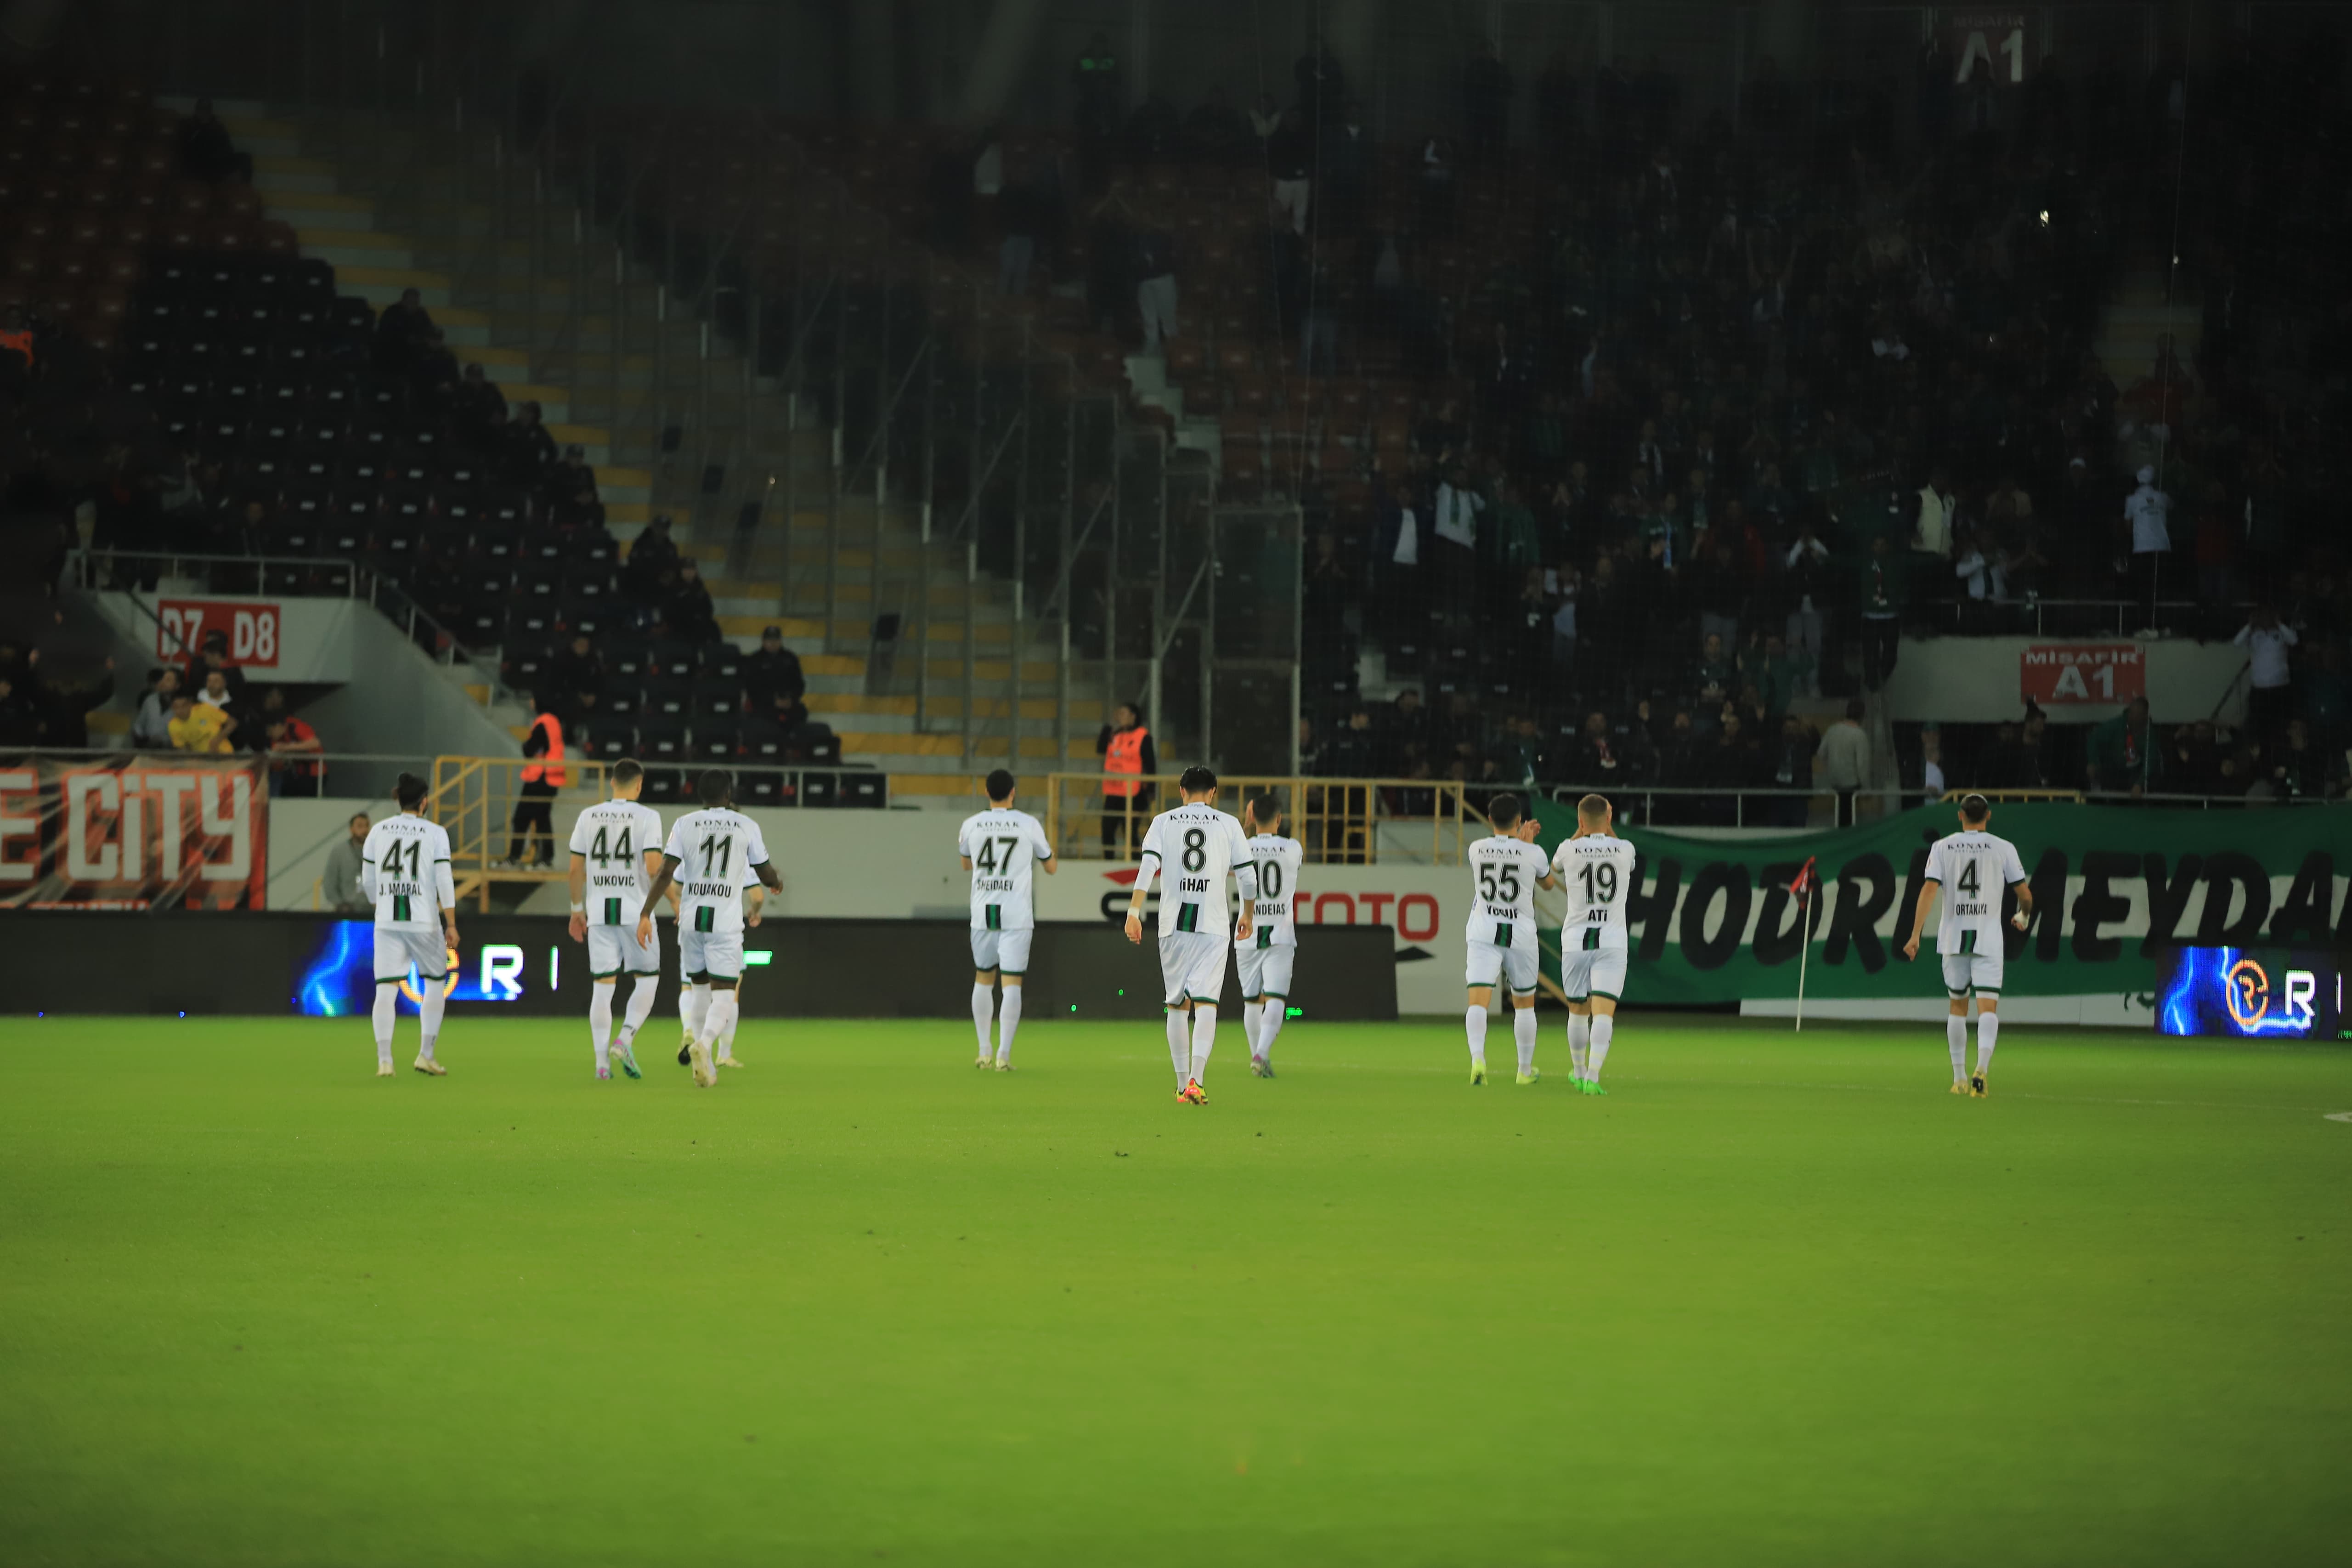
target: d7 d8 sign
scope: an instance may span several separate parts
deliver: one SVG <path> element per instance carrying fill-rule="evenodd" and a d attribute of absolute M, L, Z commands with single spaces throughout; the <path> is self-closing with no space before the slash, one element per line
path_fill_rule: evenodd
<path fill-rule="evenodd" d="M 226 637 L 229 664 L 262 670 L 274 669 L 278 663 L 281 630 L 279 606 L 273 603 L 166 598 L 158 602 L 157 654 L 174 662 L 201 648 L 205 636 L 218 630 Z"/>
<path fill-rule="evenodd" d="M 2030 645 L 2021 655 L 2021 696 L 2043 705 L 2113 705 L 2124 703 L 2145 695 L 2145 650 L 2137 644 L 2105 645 Z"/>

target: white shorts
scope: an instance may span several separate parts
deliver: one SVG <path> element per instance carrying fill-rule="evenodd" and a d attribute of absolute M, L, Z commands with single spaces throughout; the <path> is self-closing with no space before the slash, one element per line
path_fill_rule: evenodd
<path fill-rule="evenodd" d="M 1229 932 L 1168 931 L 1158 938 L 1163 976 L 1165 1000 L 1171 1005 L 1189 999 L 1215 1005 L 1220 1000 L 1231 939 Z"/>
<path fill-rule="evenodd" d="M 1297 948 L 1289 945 L 1257 946 L 1254 941 L 1239 945 L 1234 951 L 1243 997 L 1253 1001 L 1265 995 L 1286 1000 L 1290 994 Z"/>
<path fill-rule="evenodd" d="M 441 931 L 378 927 L 374 929 L 373 975 L 378 984 L 405 980 L 413 964 L 421 982 L 445 979 L 448 969 L 448 952 Z"/>
<path fill-rule="evenodd" d="M 624 972 L 633 974 L 657 974 L 660 969 L 659 925 L 656 921 L 651 942 L 642 946 L 636 942 L 635 923 L 621 926 L 597 924 L 587 927 L 586 942 L 592 978 L 608 978 Z"/>
<path fill-rule="evenodd" d="M 1990 953 L 1947 953 L 1941 955 L 1945 984 L 1950 997 L 1963 998 L 1971 989 L 1982 995 L 1999 996 L 2002 985 L 2004 955 L 1998 952 Z"/>
<path fill-rule="evenodd" d="M 1473 940 L 1467 943 L 1468 953 L 1465 980 L 1470 987 L 1490 987 L 1506 979 L 1512 993 L 1528 994 L 1537 989 L 1541 953 L 1532 941 L 1523 946 L 1516 942 L 1508 948 L 1498 947 L 1493 943 Z"/>
<path fill-rule="evenodd" d="M 1005 976 L 1019 977 L 1024 975 L 1029 962 L 1034 929 L 1003 930 L 973 928 L 970 934 L 975 971 L 998 971 Z"/>
<path fill-rule="evenodd" d="M 740 979 L 743 965 L 743 936 L 741 932 L 698 932 L 688 928 L 678 933 L 682 977 L 704 976 L 732 980 Z"/>
<path fill-rule="evenodd" d="M 1564 950 L 1561 956 L 1562 986 L 1570 1002 L 1585 1002 L 1596 996 L 1615 1002 L 1622 997 L 1626 977 L 1628 949 Z"/>

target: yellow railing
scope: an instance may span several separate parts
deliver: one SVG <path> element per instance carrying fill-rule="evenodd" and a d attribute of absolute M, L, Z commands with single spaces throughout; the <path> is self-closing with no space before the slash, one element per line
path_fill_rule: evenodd
<path fill-rule="evenodd" d="M 1434 864 L 1458 864 L 1468 831 L 1485 827 L 1485 818 L 1458 781 L 1423 779 L 1325 779 L 1294 775 L 1221 776 L 1217 805 L 1238 816 L 1245 799 L 1272 794 L 1286 817 L 1286 833 L 1300 840 L 1312 863 L 1371 863 L 1383 858 Z M 1131 860 L 1153 814 L 1177 805 L 1177 774 L 1146 775 L 1138 780 L 1144 793 L 1129 798 L 1107 794 L 1105 789 L 1131 776 L 1058 773 L 1046 775 L 1042 804 L 1022 795 L 1018 802 L 1042 816 L 1057 855 Z M 1482 801 L 1493 790 L 1480 788 Z"/>
<path fill-rule="evenodd" d="M 522 771 L 536 764 L 531 759 L 443 756 L 435 759 L 428 814 L 449 833 L 453 877 L 459 899 L 474 897 L 487 912 L 492 883 L 534 884 L 561 879 L 568 871 L 568 858 L 551 829 L 543 835 L 536 828 L 520 836 L 522 865 L 507 864 L 519 840 L 514 831 L 515 806 L 524 799 Z M 607 763 L 567 757 L 562 765 L 567 777 L 560 794 L 602 798 L 606 792 Z"/>

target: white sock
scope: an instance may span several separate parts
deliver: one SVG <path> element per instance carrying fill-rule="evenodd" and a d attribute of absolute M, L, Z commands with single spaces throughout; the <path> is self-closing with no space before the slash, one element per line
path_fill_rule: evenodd
<path fill-rule="evenodd" d="M 1538 1039 L 1537 1017 L 1534 1007 L 1515 1008 L 1513 1017 L 1514 1033 L 1519 1075 L 1524 1076 L 1532 1072 Z"/>
<path fill-rule="evenodd" d="M 1587 1077 L 1591 1019 L 1589 1015 L 1570 1015 L 1568 1026 L 1568 1040 L 1571 1061 L 1572 1079 L 1581 1079 Z"/>
<path fill-rule="evenodd" d="M 1260 1021 L 1264 1011 L 1263 1000 L 1244 997 L 1243 1003 L 1243 1022 L 1245 1040 L 1254 1061 L 1261 1057 L 1259 1046 Z"/>
<path fill-rule="evenodd" d="M 1286 999 L 1270 996 L 1262 1001 L 1255 1054 L 1260 1060 L 1270 1062 L 1272 1047 L 1286 1020 Z"/>
<path fill-rule="evenodd" d="M 1991 1012 L 1983 1012 L 1978 1016 L 1978 1039 L 1977 1073 L 1981 1076 L 1987 1073 L 1995 1049 L 1999 1030 L 1998 1014 Z"/>
<path fill-rule="evenodd" d="M 1590 1079 L 1598 1082 L 1613 1034 L 1613 1016 L 1606 1016 L 1595 1015 L 1591 1019 L 1590 1054 Z"/>
<path fill-rule="evenodd" d="M 678 1006 L 685 1035 L 691 1039 L 702 1038 L 702 1027 L 712 994 L 711 989 L 707 984 L 681 986 Z"/>
<path fill-rule="evenodd" d="M 1188 1080 L 1191 1059 L 1189 1035 L 1190 1018 L 1181 1008 L 1171 1008 L 1165 1013 L 1167 1036 L 1179 1090 L 1184 1088 Z"/>
<path fill-rule="evenodd" d="M 1485 1042 L 1487 1022 L 1487 1013 L 1485 1007 L 1472 1005 L 1465 1009 L 1465 1026 L 1469 1052 L 1475 1067 L 1483 1068 L 1485 1065 Z"/>
<path fill-rule="evenodd" d="M 427 1061 L 433 1060 L 438 1035 L 443 1020 L 446 984 L 446 979 L 424 982 L 420 1010 L 422 1033 L 420 1056 Z"/>
<path fill-rule="evenodd" d="M 971 1000 L 971 1015 L 977 1037 L 979 1059 L 985 1060 L 991 1056 L 991 1027 L 994 1011 L 995 994 L 991 984 L 975 983 Z"/>
<path fill-rule="evenodd" d="M 397 984 L 383 983 L 377 985 L 373 1013 L 373 1027 L 379 1064 L 388 1064 L 393 1060 L 392 1048 L 396 1015 Z"/>
<path fill-rule="evenodd" d="M 1213 1049 L 1218 1010 L 1214 1005 L 1195 1003 L 1191 1031 L 1190 1081 L 1202 1081 Z"/>
<path fill-rule="evenodd" d="M 730 1013 L 716 1038 L 713 1059 L 721 1061 L 732 1059 L 732 1045 L 740 1020 L 740 991 L 728 994 L 738 998 L 735 1006 Z"/>
<path fill-rule="evenodd" d="M 736 993 L 732 988 L 722 990 L 713 989 L 705 1008 L 698 1042 L 707 1047 L 713 1046 L 722 1037 L 730 1034 L 738 1015 Z"/>
<path fill-rule="evenodd" d="M 619 1046 L 627 1048 L 649 1017 L 656 1000 L 659 982 L 658 976 L 646 974 L 634 982 L 618 1037 Z"/>
<path fill-rule="evenodd" d="M 600 1069 L 609 1069 L 609 1046 L 613 1019 L 614 984 L 593 982 L 589 1018 L 595 1065 Z"/>
<path fill-rule="evenodd" d="M 1954 1082 L 1958 1082 L 1966 1079 L 1967 1034 L 1967 1023 L 1964 1016 L 1948 1016 L 1948 1044 Z"/>
<path fill-rule="evenodd" d="M 1013 1042 L 1022 1015 L 1022 986 L 1007 985 L 1003 988 L 999 1012 L 999 1042 L 996 1058 L 1000 1065 L 1009 1064 Z"/>

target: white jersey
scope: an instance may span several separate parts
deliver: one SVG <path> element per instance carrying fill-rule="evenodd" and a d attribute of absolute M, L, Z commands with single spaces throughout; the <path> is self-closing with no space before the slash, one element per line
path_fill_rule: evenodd
<path fill-rule="evenodd" d="M 1297 943 L 1293 902 L 1304 857 L 1303 844 L 1294 838 L 1261 834 L 1245 841 L 1258 882 L 1253 912 L 1256 933 L 1251 941 L 1259 947 L 1295 947 Z"/>
<path fill-rule="evenodd" d="M 1473 898 L 1465 930 L 1466 941 L 1501 947 L 1533 944 L 1536 940 L 1533 897 L 1538 881 L 1549 874 L 1550 863 L 1536 845 L 1499 834 L 1473 842 L 1465 853 L 1474 880 Z"/>
<path fill-rule="evenodd" d="M 645 875 L 644 856 L 658 853 L 663 841 L 659 818 L 654 809 L 634 801 L 611 800 L 587 808 L 578 816 L 569 842 L 570 851 L 585 858 L 585 913 L 590 925 L 635 926 L 651 880 Z"/>
<path fill-rule="evenodd" d="M 750 818 L 729 807 L 706 807 L 679 817 L 672 826 L 664 854 L 680 863 L 672 878 L 680 893 L 679 924 L 681 931 L 740 936 L 744 928 L 740 890 L 756 879 L 752 870 L 770 859 L 759 829 Z"/>
<path fill-rule="evenodd" d="M 1561 841 L 1550 861 L 1567 893 L 1567 909 L 1562 926 L 1561 951 L 1623 951 L 1629 946 L 1624 907 L 1634 888 L 1635 848 L 1630 841 L 1605 834 L 1593 834 Z"/>
<path fill-rule="evenodd" d="M 456 906 L 447 834 L 441 826 L 416 815 L 402 813 L 375 823 L 362 845 L 362 887 L 375 907 L 374 925 L 390 930 L 438 931 L 443 909 Z"/>
<path fill-rule="evenodd" d="M 1035 864 L 1051 858 L 1053 851 L 1042 824 L 1033 815 L 1008 807 L 992 807 L 965 819 L 959 832 L 959 852 L 971 862 L 971 925 L 973 930 L 1030 930 L 1034 927 L 1034 889 Z"/>
<path fill-rule="evenodd" d="M 1232 928 L 1223 885 L 1230 870 L 1242 882 L 1242 896 L 1254 900 L 1257 890 L 1252 853 L 1236 818 L 1204 804 L 1184 804 L 1153 818 L 1138 858 L 1150 857 L 1156 864 L 1145 867 L 1146 874 L 1156 869 L 1163 879 L 1160 926 L 1162 935 L 1184 931 L 1226 936 Z"/>
<path fill-rule="evenodd" d="M 1929 853 L 1925 876 L 1941 889 L 1941 916 L 1936 951 L 1943 954 L 2001 954 L 2002 891 L 2027 880 L 2015 846 L 1985 831 L 1962 831 L 1936 841 Z"/>

